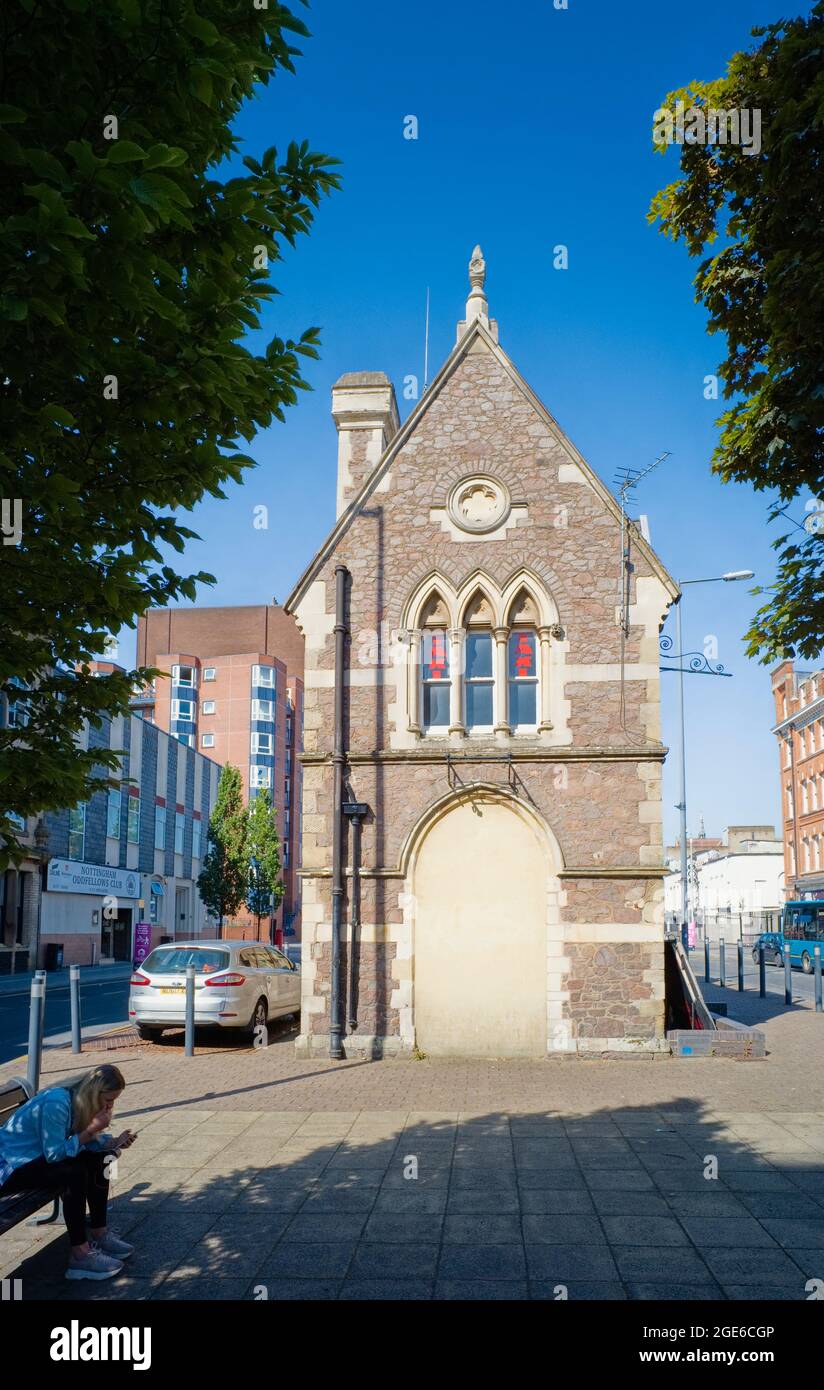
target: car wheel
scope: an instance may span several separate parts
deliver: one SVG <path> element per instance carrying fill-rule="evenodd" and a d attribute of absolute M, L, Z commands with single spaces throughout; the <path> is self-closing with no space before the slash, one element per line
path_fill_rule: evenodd
<path fill-rule="evenodd" d="M 802 955 L 802 959 L 801 961 L 803 972 L 808 975 L 812 973 L 813 969 L 813 964 L 810 955 L 805 951 Z"/>
<path fill-rule="evenodd" d="M 760 955 L 758 949 L 753 949 L 752 953 L 752 957 L 755 964 L 758 965 L 760 961 Z"/>
<path fill-rule="evenodd" d="M 139 1024 L 137 1027 L 138 1034 L 141 1039 L 147 1041 L 156 1041 L 160 1036 L 162 1032 L 162 1028 L 155 1027 Z"/>
<path fill-rule="evenodd" d="M 261 996 L 258 1000 L 246 1030 L 248 1034 L 254 1035 L 256 1028 L 261 1026 L 266 1027 L 268 1022 L 268 1009 L 266 1000 Z"/>
<path fill-rule="evenodd" d="M 784 964 L 784 960 L 782 952 L 776 952 L 774 960 L 775 965 L 779 968 L 783 968 Z"/>

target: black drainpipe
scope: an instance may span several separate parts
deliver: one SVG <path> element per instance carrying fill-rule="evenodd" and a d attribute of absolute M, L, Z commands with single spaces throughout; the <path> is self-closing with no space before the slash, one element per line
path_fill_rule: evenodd
<path fill-rule="evenodd" d="M 358 932 L 360 925 L 360 867 L 361 845 L 361 814 L 351 814 L 352 834 L 352 887 L 350 935 L 348 957 L 348 1032 L 353 1033 L 357 1027 L 357 970 Z"/>
<path fill-rule="evenodd" d="M 342 827 L 343 778 L 345 761 L 344 742 L 344 676 L 346 628 L 346 585 L 349 573 L 342 564 L 335 568 L 336 590 L 334 715 L 333 778 L 332 919 L 330 1022 L 330 1057 L 337 1060 L 343 1058 L 341 1013 L 340 966 L 341 925 L 343 892 Z"/>

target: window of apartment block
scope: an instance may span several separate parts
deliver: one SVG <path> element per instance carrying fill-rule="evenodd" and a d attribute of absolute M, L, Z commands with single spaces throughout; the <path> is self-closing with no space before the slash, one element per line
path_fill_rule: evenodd
<path fill-rule="evenodd" d="M 184 745 L 193 748 L 195 743 L 194 735 L 185 733 L 175 733 L 171 736 Z"/>
<path fill-rule="evenodd" d="M 176 720 L 193 721 L 195 717 L 195 702 L 191 700 L 173 699 L 171 703 L 171 716 L 172 720 Z"/>
<path fill-rule="evenodd" d="M 810 779 L 809 786 L 811 810 L 816 811 L 818 808 L 818 778 L 814 776 Z"/>
<path fill-rule="evenodd" d="M 803 863 L 805 872 L 810 870 L 810 845 L 809 840 L 805 837 L 802 842 L 803 848 Z"/>
<path fill-rule="evenodd" d="M 274 722 L 274 701 L 268 700 L 252 699 L 251 719 L 267 722 Z"/>
<path fill-rule="evenodd" d="M 204 682 L 216 680 L 216 668 L 212 667 L 206 667 L 203 671 L 203 678 Z"/>
<path fill-rule="evenodd" d="M 202 851 L 202 825 L 200 820 L 193 819 L 192 846 L 192 855 L 193 859 L 200 859 Z"/>
<path fill-rule="evenodd" d="M 201 745 L 205 748 L 213 748 L 215 744 L 215 735 L 212 733 L 204 733 L 201 738 Z"/>
<path fill-rule="evenodd" d="M 284 781 L 284 794 L 286 799 L 288 800 L 290 796 L 291 779 L 287 776 Z"/>
<path fill-rule="evenodd" d="M 251 766 L 250 771 L 250 786 L 255 789 L 266 788 L 271 788 L 272 782 L 272 769 L 268 767 Z"/>
<path fill-rule="evenodd" d="M 121 806 L 121 789 L 110 789 L 108 794 L 107 807 L 107 824 L 106 835 L 111 838 L 119 838 L 120 832 Z"/>
<path fill-rule="evenodd" d="M 84 857 L 85 841 L 86 804 L 84 803 L 72 809 L 69 815 L 69 833 L 68 854 L 69 860 L 82 861 Z"/>
<path fill-rule="evenodd" d="M 252 685 L 274 689 L 276 684 L 275 677 L 275 668 L 271 666 L 256 665 L 252 667 Z"/>
<path fill-rule="evenodd" d="M 789 782 L 785 787 L 787 810 L 787 817 L 791 818 L 794 813 L 793 805 L 794 807 L 793 798 L 792 786 Z"/>
<path fill-rule="evenodd" d="M 175 812 L 174 839 L 174 850 L 175 854 L 182 854 L 184 850 L 184 838 L 185 818 L 183 813 Z"/>
<path fill-rule="evenodd" d="M 808 784 L 806 779 L 802 779 L 801 784 L 801 792 L 802 814 L 806 814 L 809 810 L 808 799 Z"/>
<path fill-rule="evenodd" d="M 284 867 L 288 867 L 290 860 L 290 848 L 288 840 L 282 844 L 282 854 Z"/>
<path fill-rule="evenodd" d="M 287 748 L 285 754 L 285 763 L 286 771 L 289 775 L 291 773 L 292 765 L 292 754 L 291 749 Z"/>
<path fill-rule="evenodd" d="M 195 688 L 196 684 L 196 671 L 194 667 L 186 665 L 178 665 L 176 664 L 172 666 L 172 682 L 179 685 Z"/>
<path fill-rule="evenodd" d="M 127 826 L 127 839 L 129 843 L 139 843 L 140 803 L 140 795 L 129 795 L 128 805 Z"/>
<path fill-rule="evenodd" d="M 273 751 L 273 735 L 270 733 L 264 733 L 256 731 L 251 733 L 251 749 L 252 753 L 271 755 Z"/>
<path fill-rule="evenodd" d="M 165 837 L 166 811 L 165 807 L 157 806 L 155 810 L 154 848 L 162 851 L 165 847 Z"/>
<path fill-rule="evenodd" d="M 203 700 L 201 706 L 201 712 L 205 715 L 213 715 L 216 710 L 216 702 L 213 700 Z"/>

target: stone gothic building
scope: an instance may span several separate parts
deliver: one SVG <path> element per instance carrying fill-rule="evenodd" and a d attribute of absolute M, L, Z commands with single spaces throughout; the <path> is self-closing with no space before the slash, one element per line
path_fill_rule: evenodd
<path fill-rule="evenodd" d="M 477 248 L 470 264 L 470 294 L 455 348 L 404 424 L 400 423 L 392 384 L 380 371 L 347 373 L 332 390 L 338 441 L 337 524 L 286 602 L 305 634 L 305 718 L 303 814 L 303 1001 L 300 1051 L 329 1048 L 333 880 L 336 570 L 345 567 L 347 638 L 343 705 L 344 799 L 367 805 L 354 895 L 351 825 L 343 832 L 344 888 L 340 979 L 346 1055 L 419 1050 L 431 1056 L 536 1056 L 659 1049 L 664 1041 L 664 984 L 659 657 L 659 630 L 678 588 L 634 526 L 623 529 L 619 505 L 542 405 L 499 345 L 497 323 L 488 315 L 483 257 Z M 353 989 L 347 991 L 351 908 L 359 903 Z"/>

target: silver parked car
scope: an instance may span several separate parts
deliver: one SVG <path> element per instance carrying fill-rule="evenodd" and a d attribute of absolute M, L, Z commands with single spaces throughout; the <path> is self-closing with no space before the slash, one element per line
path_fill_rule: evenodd
<path fill-rule="evenodd" d="M 141 965 L 136 967 L 130 981 L 129 1019 L 135 1023 L 142 1038 L 149 1039 L 159 1036 L 164 1027 L 179 1027 L 185 1024 L 186 966 L 195 965 L 195 1025 L 242 1029 L 248 1032 L 278 1017 L 300 1012 L 300 972 L 298 966 L 278 949 L 259 942 L 205 941 L 170 943 L 156 947 Z"/>

